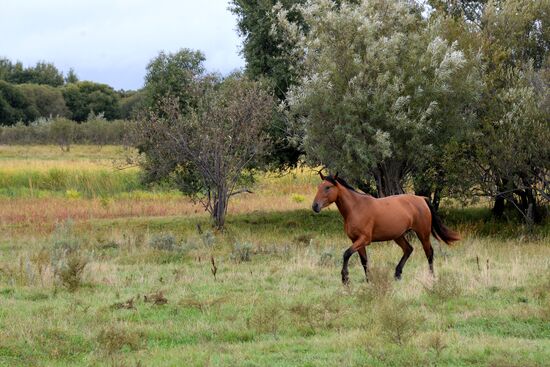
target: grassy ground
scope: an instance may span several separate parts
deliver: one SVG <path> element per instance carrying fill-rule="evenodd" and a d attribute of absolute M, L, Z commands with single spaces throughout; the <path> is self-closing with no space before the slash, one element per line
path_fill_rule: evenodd
<path fill-rule="evenodd" d="M 226 231 L 222 234 L 210 231 L 208 218 L 182 196 L 172 193 L 141 194 L 120 192 L 104 198 L 84 195 L 70 198 L 51 191 L 42 197 L 19 195 L 0 197 L 0 366 L 65 366 L 82 365 L 129 366 L 174 365 L 207 366 L 409 366 L 546 366 L 550 360 L 550 225 L 529 230 L 518 225 L 491 221 L 486 209 L 444 210 L 445 221 L 461 231 L 466 238 L 454 247 L 436 244 L 436 279 L 431 278 L 419 241 L 412 242 L 416 250 L 405 267 L 402 281 L 396 283 L 391 276 L 401 254 L 398 246 L 391 243 L 373 244 L 368 250 L 371 267 L 370 282 L 366 284 L 357 256 L 353 256 L 350 270 L 351 286 L 342 287 L 339 275 L 342 253 L 349 245 L 338 213 L 332 209 L 315 216 L 308 208 L 316 179 L 307 172 L 281 178 L 262 176 L 254 194 L 241 196 L 232 203 Z M 73 147 L 69 157 L 43 147 L 46 169 L 56 169 L 55 160 L 59 160 L 71 176 L 94 154 L 85 154 L 87 147 Z M 0 171 L 11 165 L 14 175 L 24 168 L 14 163 L 20 153 L 9 155 L 0 147 Z M 43 169 L 36 159 L 29 159 L 35 170 Z M 75 216 L 78 208 L 87 215 Z M 104 149 L 105 157 L 115 148 Z"/>

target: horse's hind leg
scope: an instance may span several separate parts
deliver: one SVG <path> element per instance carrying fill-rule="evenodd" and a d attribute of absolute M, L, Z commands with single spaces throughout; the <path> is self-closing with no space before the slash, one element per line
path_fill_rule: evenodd
<path fill-rule="evenodd" d="M 365 247 L 362 247 L 358 249 L 358 253 L 360 257 L 361 263 L 363 267 L 365 274 L 366 280 L 368 283 L 368 260 L 367 256 L 366 249 Z"/>
<path fill-rule="evenodd" d="M 434 275 L 433 260 L 434 255 L 434 251 L 430 241 L 430 234 L 428 231 L 428 235 L 424 234 L 417 233 L 417 235 L 422 245 L 428 261 L 431 274 Z"/>
<path fill-rule="evenodd" d="M 399 280 L 401 277 L 402 271 L 405 264 L 407 260 L 413 251 L 413 248 L 407 240 L 406 241 L 405 235 L 402 236 L 394 240 L 403 250 L 404 253 L 396 268 L 395 273 L 395 278 Z"/>

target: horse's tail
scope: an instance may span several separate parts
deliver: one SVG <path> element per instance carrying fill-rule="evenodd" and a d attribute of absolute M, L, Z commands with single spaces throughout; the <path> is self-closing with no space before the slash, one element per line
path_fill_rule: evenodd
<path fill-rule="evenodd" d="M 456 232 L 452 230 L 445 226 L 428 199 L 425 200 L 430 210 L 432 216 L 431 231 L 434 237 L 441 241 L 443 241 L 449 245 L 461 239 L 460 235 Z"/>

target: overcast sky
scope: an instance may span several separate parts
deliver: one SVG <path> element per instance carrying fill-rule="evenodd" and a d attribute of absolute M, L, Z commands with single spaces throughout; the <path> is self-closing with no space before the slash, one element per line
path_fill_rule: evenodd
<path fill-rule="evenodd" d="M 225 73 L 244 67 L 244 62 L 239 53 L 241 42 L 236 30 L 236 19 L 228 9 L 228 0 L 33 0 L 0 0 L 0 57 L 5 57 L 13 61 L 22 61 L 25 66 L 33 65 L 38 61 L 52 62 L 65 73 L 72 67 L 80 79 L 106 83 L 117 89 L 136 89 L 142 87 L 147 63 L 162 50 L 174 52 L 182 48 L 199 49 L 205 53 L 207 70 Z"/>

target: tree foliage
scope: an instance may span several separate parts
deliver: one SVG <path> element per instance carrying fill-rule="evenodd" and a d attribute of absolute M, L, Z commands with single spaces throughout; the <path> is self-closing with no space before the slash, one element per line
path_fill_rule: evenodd
<path fill-rule="evenodd" d="M 297 82 L 297 76 L 295 66 L 287 56 L 295 45 L 292 40 L 273 31 L 277 21 L 276 14 L 273 10 L 275 5 L 278 9 L 285 9 L 288 19 L 297 24 L 304 25 L 301 14 L 294 6 L 305 3 L 305 0 L 264 0 L 260 1 L 250 0 L 232 0 L 230 10 L 238 17 L 238 30 L 243 39 L 243 46 L 242 53 L 246 61 L 246 75 L 253 79 L 267 81 L 275 96 L 281 101 L 285 99 L 289 87 Z M 281 115 L 274 115 L 274 119 L 270 125 L 269 134 L 272 139 L 272 147 L 273 151 L 270 157 L 270 165 L 276 169 L 283 169 L 297 165 L 299 159 L 304 153 L 298 145 L 292 143 L 289 139 L 289 128 L 286 119 Z"/>
<path fill-rule="evenodd" d="M 27 67 L 25 68 L 21 62 L 12 63 L 9 59 L 3 58 L 0 61 L 0 80 L 4 80 L 10 83 L 17 84 L 31 83 L 36 84 L 45 84 L 55 87 L 63 85 L 64 81 L 63 75 L 52 63 L 42 62 L 44 61 L 39 62 L 34 66 Z"/>
<path fill-rule="evenodd" d="M 217 77 L 207 75 L 196 81 L 192 89 L 196 103 L 192 108 L 187 104 L 182 112 L 179 99 L 169 96 L 165 97 L 158 106 L 140 119 L 137 131 L 137 145 L 146 158 L 143 165 L 149 180 L 156 181 L 167 179 L 176 183 L 181 190 L 201 202 L 212 217 L 217 228 L 223 228 L 229 198 L 238 191 L 246 170 L 255 166 L 266 153 L 269 139 L 264 130 L 271 119 L 274 108 L 274 100 L 261 84 L 240 76 L 232 76 L 222 81 Z"/>
<path fill-rule="evenodd" d="M 151 60 L 147 66 L 147 70 L 145 78 L 145 91 L 147 98 L 147 105 L 155 108 L 164 101 L 167 97 L 178 98 L 180 109 L 182 113 L 194 107 L 195 101 L 194 102 L 195 94 L 193 90 L 196 79 L 204 75 L 205 70 L 203 63 L 205 58 L 202 52 L 188 49 L 182 49 L 175 53 L 160 52 L 158 56 Z"/>
<path fill-rule="evenodd" d="M 11 125 L 15 124 L 20 121 L 24 122 L 28 121 L 34 117 L 35 111 L 30 102 L 23 92 L 16 86 L 1 80 L 0 81 L 0 121 L 2 124 Z"/>
<path fill-rule="evenodd" d="M 103 113 L 105 117 L 110 120 L 117 118 L 119 113 L 118 108 L 119 97 L 112 87 L 105 84 L 96 83 L 88 81 L 84 81 L 71 84 L 67 84 L 62 91 L 65 102 L 71 113 L 72 119 L 79 121 L 85 121 L 90 113 Z"/>
<path fill-rule="evenodd" d="M 303 136 L 303 145 L 310 163 L 324 165 L 333 170 L 339 170 L 364 188 L 372 178 L 380 196 L 402 193 L 405 178 L 433 162 L 450 139 L 461 139 L 461 132 L 472 124 L 473 105 L 476 100 L 480 84 L 475 62 L 469 62 L 456 45 L 439 37 L 437 24 L 428 24 L 422 16 L 422 9 L 410 2 L 379 0 L 356 3 L 343 3 L 339 6 L 328 0 L 310 2 L 301 9 L 308 30 L 305 34 L 287 18 L 284 11 L 279 13 L 280 31 L 296 41 L 297 47 L 291 56 L 292 60 L 302 68 L 300 83 L 290 91 L 287 102 Z"/>
<path fill-rule="evenodd" d="M 542 0 L 525 2 L 520 0 L 494 1 L 478 1 L 480 11 L 475 26 L 470 26 L 468 16 L 445 13 L 447 8 L 438 8 L 446 18 L 443 31 L 463 45 L 471 53 L 480 49 L 482 57 L 484 87 L 477 111 L 477 123 L 472 131 L 470 143 L 456 148 L 448 158 L 446 169 L 450 174 L 463 178 L 456 186 L 462 186 L 466 195 L 488 195 L 495 198 L 494 213 L 501 216 L 507 204 L 517 209 L 530 221 L 541 219 L 542 214 L 536 202 L 550 199 L 550 157 L 548 144 L 550 133 L 550 115 L 548 86 L 550 82 L 549 59 L 550 37 L 548 32 L 550 20 L 550 2 Z"/>

